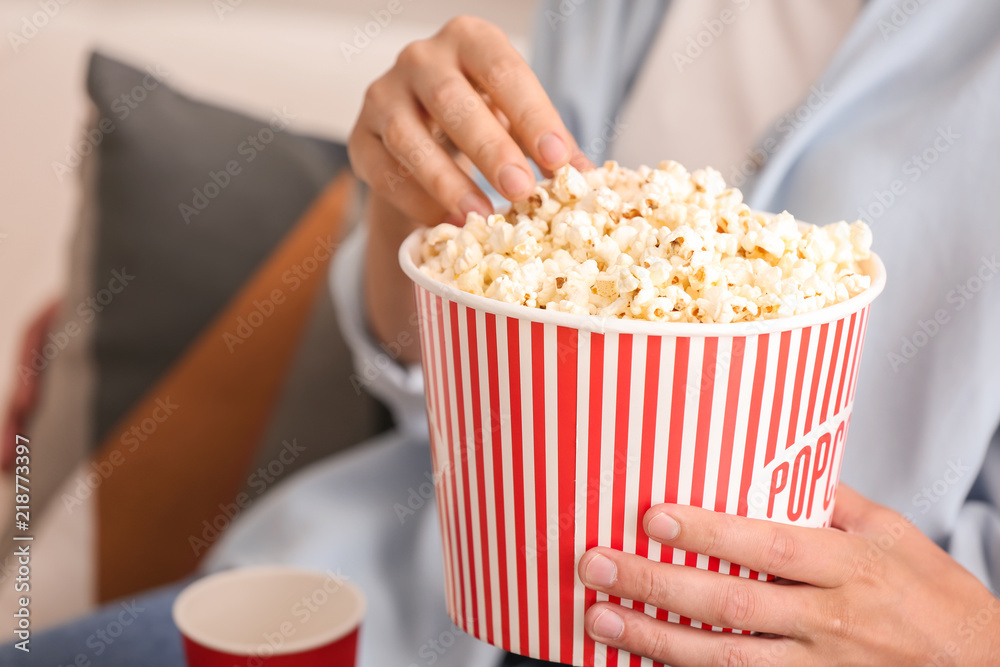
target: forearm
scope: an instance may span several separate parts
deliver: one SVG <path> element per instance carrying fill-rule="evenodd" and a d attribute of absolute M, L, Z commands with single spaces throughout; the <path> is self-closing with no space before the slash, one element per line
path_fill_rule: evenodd
<path fill-rule="evenodd" d="M 399 247 L 408 234 L 419 227 L 419 223 L 405 216 L 379 196 L 371 195 L 367 203 L 365 218 L 369 227 L 364 274 L 364 292 L 368 325 L 372 333 L 380 342 L 388 344 L 403 341 L 416 341 L 418 334 L 414 316 L 415 308 L 412 284 L 401 269 L 397 258 Z M 400 352 L 397 361 L 401 363 L 414 363 L 420 361 L 419 345 L 399 345 Z"/>

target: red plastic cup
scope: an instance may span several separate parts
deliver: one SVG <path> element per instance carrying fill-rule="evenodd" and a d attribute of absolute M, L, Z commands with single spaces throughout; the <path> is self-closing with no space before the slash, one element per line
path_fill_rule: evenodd
<path fill-rule="evenodd" d="M 267 566 L 235 569 L 209 576 L 190 585 L 179 595 L 173 606 L 173 619 L 181 633 L 189 667 L 353 667 L 356 663 L 358 634 L 366 606 L 365 599 L 359 588 L 342 578 L 331 574 L 282 566 Z"/>
<path fill-rule="evenodd" d="M 662 546 L 644 535 L 642 516 L 654 503 L 671 502 L 803 526 L 824 526 L 830 523 L 870 305 L 885 285 L 885 268 L 875 255 L 860 266 L 872 279 L 871 288 L 845 302 L 795 317 L 736 324 L 668 323 L 588 317 L 503 303 L 446 286 L 419 270 L 421 232 L 414 232 L 400 248 L 400 264 L 415 286 L 436 490 L 442 534 L 448 612 L 456 624 L 471 635 L 514 653 L 579 666 L 630 664 L 627 655 L 592 641 L 583 630 L 585 609 L 608 596 L 585 589 L 577 575 L 577 562 L 590 547 L 605 546 L 657 560 L 751 578 L 768 577 L 735 564 Z M 660 618 L 701 627 L 700 622 L 640 604 L 633 607 Z"/>

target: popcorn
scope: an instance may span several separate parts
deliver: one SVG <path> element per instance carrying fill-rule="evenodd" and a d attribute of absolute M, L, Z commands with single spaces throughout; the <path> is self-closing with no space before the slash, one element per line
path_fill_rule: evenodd
<path fill-rule="evenodd" d="M 584 315 L 678 322 L 728 323 L 793 316 L 844 301 L 870 288 L 871 278 L 863 274 L 857 262 L 871 256 L 872 232 L 864 222 L 839 222 L 823 227 L 798 223 L 787 211 L 773 216 L 751 212 L 738 189 L 727 187 L 721 175 L 711 168 L 689 172 L 677 162 L 663 161 L 655 168 L 624 169 L 613 161 L 583 174 L 569 165 L 557 170 L 552 179 L 539 184 L 528 200 L 514 204 L 508 213 L 483 216 L 470 212 L 463 227 L 442 224 L 425 231 L 421 268 L 429 276 L 460 289 L 508 303 Z"/>
<path fill-rule="evenodd" d="M 567 166 L 557 171 L 551 180 L 551 190 L 555 197 L 565 204 L 570 203 L 572 200 L 582 198 L 592 190 L 585 179 L 576 169 Z"/>

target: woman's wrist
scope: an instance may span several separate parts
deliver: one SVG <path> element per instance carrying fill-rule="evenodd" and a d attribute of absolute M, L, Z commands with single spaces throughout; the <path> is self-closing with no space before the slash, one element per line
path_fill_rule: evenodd
<path fill-rule="evenodd" d="M 419 223 L 401 213 L 382 198 L 372 195 L 366 205 L 365 222 L 368 232 L 363 283 L 368 327 L 377 340 L 393 349 L 400 340 L 416 340 L 418 333 L 414 318 L 415 306 L 409 280 L 400 268 L 397 257 L 400 244 L 411 232 L 420 227 Z M 401 350 L 397 360 L 403 363 L 413 363 L 419 361 L 419 345 L 399 345 Z"/>

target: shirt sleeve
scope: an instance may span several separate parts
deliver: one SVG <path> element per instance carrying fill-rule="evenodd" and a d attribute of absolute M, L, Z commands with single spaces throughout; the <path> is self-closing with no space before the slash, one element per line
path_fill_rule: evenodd
<path fill-rule="evenodd" d="M 571 3 L 564 0 L 545 0 L 538 4 L 531 56 L 532 68 L 567 127 L 576 139 L 582 151 L 597 164 L 603 162 L 618 132 L 618 115 L 646 58 L 666 15 L 670 2 L 663 0 L 655 2 L 629 2 Z"/>
<path fill-rule="evenodd" d="M 1000 428 L 993 437 L 975 482 L 967 499 L 960 509 L 948 545 L 949 552 L 963 565 L 989 587 L 994 595 L 1000 594 Z M 954 471 L 958 479 L 964 471 L 960 469 Z"/>
<path fill-rule="evenodd" d="M 355 371 L 350 378 L 356 391 L 366 390 L 386 404 L 393 415 L 397 428 L 421 441 L 427 437 L 427 423 L 422 370 L 419 364 L 403 364 L 398 362 L 391 347 L 382 346 L 369 331 L 365 310 L 362 285 L 367 227 L 359 223 L 338 248 L 329 275 L 331 291 L 340 328 L 353 355 Z"/>

